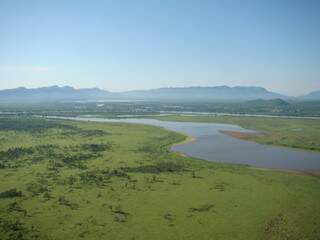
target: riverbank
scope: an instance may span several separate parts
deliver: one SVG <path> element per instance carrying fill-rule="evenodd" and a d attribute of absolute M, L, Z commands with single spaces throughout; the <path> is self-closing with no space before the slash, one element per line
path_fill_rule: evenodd
<path fill-rule="evenodd" d="M 161 121 L 153 119 L 134 118 L 116 119 L 90 118 L 78 117 L 51 117 L 58 119 L 65 119 L 83 121 L 117 123 L 126 123 L 151 125 L 164 128 L 171 131 L 194 137 L 197 141 L 174 145 L 169 149 L 183 155 L 205 160 L 219 162 L 241 164 L 264 168 L 277 169 L 288 169 L 302 171 L 316 171 L 320 169 L 320 154 L 316 152 L 306 151 L 280 147 L 273 147 L 261 144 L 256 144 L 252 142 L 239 140 L 235 138 L 230 138 L 220 132 L 222 131 L 250 133 L 257 135 L 259 132 L 241 128 L 238 125 L 210 123 L 184 122 L 179 122 Z"/>
<path fill-rule="evenodd" d="M 242 116 L 194 116 L 172 115 L 170 116 L 164 116 L 152 117 L 155 119 L 166 121 L 188 122 L 209 123 L 220 123 L 235 124 L 247 129 L 252 129 L 265 134 L 250 137 L 250 140 L 258 143 L 277 146 L 282 146 L 286 147 L 303 149 L 320 152 L 320 120 L 316 119 L 303 119 L 281 118 L 248 117 Z"/>

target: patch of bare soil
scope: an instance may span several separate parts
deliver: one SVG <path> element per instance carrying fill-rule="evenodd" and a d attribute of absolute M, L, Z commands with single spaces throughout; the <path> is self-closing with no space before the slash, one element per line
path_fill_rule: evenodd
<path fill-rule="evenodd" d="M 254 137 L 264 135 L 264 133 L 260 133 L 244 132 L 230 131 L 224 130 L 220 130 L 220 132 L 226 135 L 237 138 L 244 140 L 249 140 Z"/>

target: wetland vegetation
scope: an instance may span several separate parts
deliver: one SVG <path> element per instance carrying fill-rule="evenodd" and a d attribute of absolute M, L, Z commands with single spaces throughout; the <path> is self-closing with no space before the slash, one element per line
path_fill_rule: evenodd
<path fill-rule="evenodd" d="M 279 172 L 229 164 L 213 163 L 187 157 L 168 151 L 170 145 L 184 140 L 185 136 L 152 126 L 115 123 L 78 122 L 24 117 L 0 118 L 0 159 L 1 163 L 0 176 L 0 239 L 169 239 L 213 239 L 255 239 L 316 239 L 320 234 L 319 178 L 292 172 Z"/>
<path fill-rule="evenodd" d="M 0 240 L 320 240 L 320 11 L 320 0 L 300 1 L 173 0 L 69 1 L 40 0 L 20 1 L 0 0 Z"/>
<path fill-rule="evenodd" d="M 98 115 L 106 117 L 116 117 L 119 115 L 145 115 L 176 112 L 177 113 L 189 112 L 206 113 L 244 114 L 255 114 L 260 115 L 283 116 L 312 117 L 320 117 L 319 100 L 309 101 L 285 100 L 278 99 L 270 100 L 236 101 L 204 101 L 190 100 L 180 101 L 150 101 L 127 100 L 121 101 L 113 100 L 106 102 L 89 101 L 49 102 L 42 102 L 36 103 L 27 101 L 23 103 L 7 102 L 0 102 L 1 114 L 38 115 L 75 116 L 88 114 L 89 115 Z"/>

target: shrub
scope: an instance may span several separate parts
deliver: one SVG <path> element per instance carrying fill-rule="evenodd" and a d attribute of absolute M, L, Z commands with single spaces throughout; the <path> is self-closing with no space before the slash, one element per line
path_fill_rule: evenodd
<path fill-rule="evenodd" d="M 184 170 L 184 166 L 182 164 L 178 164 L 173 162 L 161 161 L 163 162 L 159 162 L 155 165 L 148 165 L 135 167 L 131 167 L 121 168 L 123 170 L 127 172 L 133 172 L 148 173 L 152 173 L 171 172 L 175 172 L 182 171 Z"/>
<path fill-rule="evenodd" d="M 22 195 L 21 191 L 17 191 L 15 188 L 2 192 L 0 192 L 0 198 L 10 198 L 17 197 L 21 197 Z"/>

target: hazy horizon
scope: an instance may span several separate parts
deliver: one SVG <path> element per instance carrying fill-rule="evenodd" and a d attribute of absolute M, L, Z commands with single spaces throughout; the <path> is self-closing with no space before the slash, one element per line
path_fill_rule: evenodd
<path fill-rule="evenodd" d="M 170 87 L 209 86 L 261 86 L 271 91 L 291 96 L 300 96 L 320 89 L 320 2 L 312 0 L 306 1 L 258 1 L 248 0 L 239 2 L 225 1 L 109 1 L 4 1 L 0 1 L 0 89 L 9 89 L 23 86 L 29 88 L 55 85 L 82 88 L 96 87 L 113 92 Z"/>
<path fill-rule="evenodd" d="M 78 88 L 70 85 L 64 85 L 54 84 L 52 85 L 38 86 L 32 87 L 20 86 L 12 88 L 0 88 L 0 91 L 5 90 L 15 89 L 19 88 L 34 89 L 50 87 L 58 86 L 59 87 L 71 87 L 75 89 L 91 89 L 98 88 L 98 89 L 107 91 L 115 93 L 127 92 L 134 91 L 145 91 L 157 89 L 168 88 L 194 88 L 198 87 L 203 88 L 209 87 L 207 88 L 216 87 L 222 87 L 224 86 L 232 88 L 235 87 L 260 87 L 265 89 L 269 91 L 284 95 L 285 96 L 292 97 L 296 97 L 303 96 L 312 92 L 316 91 L 320 91 L 320 89 L 317 89 L 313 91 L 307 92 L 303 94 L 299 95 L 287 95 L 283 93 L 274 91 L 272 91 L 269 89 L 262 86 L 246 85 L 238 85 L 232 86 L 226 85 L 208 86 L 210 85 L 204 86 L 199 86 L 195 85 L 187 86 L 175 86 L 177 87 L 170 86 L 155 88 L 134 89 L 130 89 L 122 91 L 121 90 L 115 91 L 111 91 L 113 90 L 93 86 L 81 87 Z"/>

